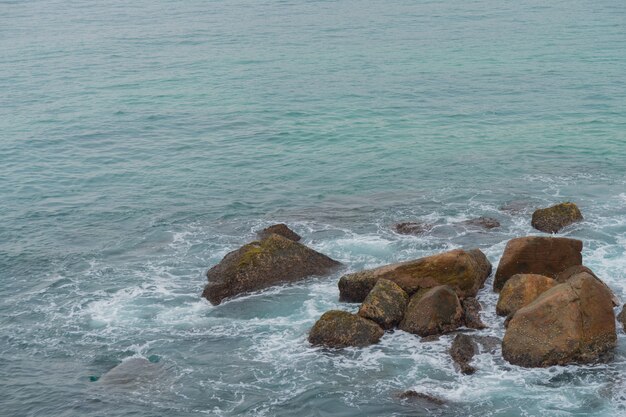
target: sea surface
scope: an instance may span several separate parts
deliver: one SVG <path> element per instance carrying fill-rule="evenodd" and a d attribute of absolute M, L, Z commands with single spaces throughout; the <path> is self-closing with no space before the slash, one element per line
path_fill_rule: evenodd
<path fill-rule="evenodd" d="M 622 0 L 463 0 L 332 1 L 276 0 L 148 1 L 0 0 L 0 415 L 9 416 L 604 416 L 626 416 L 626 336 L 621 329 L 614 361 L 601 365 L 521 369 L 486 351 L 475 358 L 476 374 L 467 377 L 456 372 L 447 353 L 453 335 L 427 344 L 400 330 L 385 336 L 379 345 L 333 352 L 309 346 L 306 333 L 323 312 L 335 308 L 356 311 L 357 305 L 339 303 L 337 284 L 340 274 L 457 248 L 481 247 L 495 267 L 509 238 L 540 233 L 529 227 L 532 209 L 570 200 L 578 203 L 586 219 L 562 233 L 584 241 L 584 261 L 626 301 L 626 3 Z M 227 253 L 254 239 L 256 229 L 284 221 L 303 236 L 304 243 L 346 264 L 336 275 L 268 289 L 215 307 L 200 297 L 208 270 Z M 479 295 L 487 328 L 479 334 L 503 336 L 503 319 L 496 316 L 492 277 Z M 391 227 L 402 220 L 431 223 L 435 229 L 423 236 L 398 236 Z M 146 359 L 131 383 L 111 383 L 105 374 L 117 365 L 130 366 Z M 396 394 L 409 388 L 445 399 L 444 406 L 399 401 Z M 479 216 L 496 217 L 503 226 L 486 232 L 457 224 Z"/>

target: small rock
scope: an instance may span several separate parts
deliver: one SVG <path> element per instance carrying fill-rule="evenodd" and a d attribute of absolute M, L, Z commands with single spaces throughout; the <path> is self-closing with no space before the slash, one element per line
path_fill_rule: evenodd
<path fill-rule="evenodd" d="M 512 317 L 506 330 L 502 345 L 503 358 L 513 364 L 528 367 L 544 367 L 577 363 L 590 363 L 604 360 L 615 348 L 617 340 L 615 321 L 610 292 L 594 277 L 586 273 L 577 275 L 568 281 L 551 288 L 530 304 L 518 310 Z"/>
<path fill-rule="evenodd" d="M 421 235 L 428 232 L 432 229 L 433 225 L 425 223 L 411 222 L 402 222 L 404 223 L 399 223 L 394 226 L 395 231 L 400 234 L 409 235 Z"/>
<path fill-rule="evenodd" d="M 486 280 L 491 270 L 491 265 L 483 253 L 479 249 L 468 250 L 455 250 L 405 262 L 388 265 L 373 269 L 345 275 L 339 280 L 340 301 L 362 302 L 372 289 L 379 279 L 387 279 L 394 282 L 410 295 L 422 288 L 430 288 L 444 284 L 452 286 L 461 298 L 475 296 Z"/>
<path fill-rule="evenodd" d="M 523 200 L 514 200 L 503 204 L 500 208 L 500 210 L 506 212 L 513 214 L 518 214 L 528 212 L 533 208 L 534 204 L 529 201 Z"/>
<path fill-rule="evenodd" d="M 582 241 L 574 239 L 550 237 L 530 236 L 510 240 L 506 246 L 495 275 L 494 284 L 494 291 L 499 292 L 509 278 L 517 274 L 537 274 L 554 278 L 562 271 L 572 266 L 582 265 Z"/>
<path fill-rule="evenodd" d="M 469 297 L 462 300 L 461 302 L 464 314 L 464 318 L 465 326 L 469 328 L 476 329 L 483 329 L 487 327 L 482 321 L 480 317 L 480 312 L 482 307 L 476 298 L 472 297 Z"/>
<path fill-rule="evenodd" d="M 382 328 L 387 330 L 392 328 L 399 324 L 403 317 L 409 300 L 409 298 L 405 291 L 393 282 L 385 279 L 380 279 L 366 298 L 358 311 L 358 315 L 365 318 L 373 321 L 380 325 Z"/>
<path fill-rule="evenodd" d="M 466 225 L 484 228 L 485 229 L 491 229 L 495 228 L 500 227 L 500 222 L 496 219 L 488 217 L 481 217 L 473 219 L 467 220 L 461 223 Z"/>
<path fill-rule="evenodd" d="M 533 214 L 531 224 L 536 229 L 548 233 L 556 233 L 565 227 L 576 222 L 582 221 L 583 217 L 578 207 L 574 203 L 566 202 L 547 208 L 536 210 Z"/>
<path fill-rule="evenodd" d="M 437 334 L 441 334 L 455 330 L 462 324 L 463 312 L 459 299 L 453 289 L 446 285 L 442 285 L 423 292 L 419 292 L 412 297 L 407 308 L 404 318 L 400 324 L 400 329 L 421 336 L 427 336 Z"/>
<path fill-rule="evenodd" d="M 449 351 L 452 358 L 457 365 L 462 373 L 467 375 L 475 373 L 476 369 L 472 366 L 469 363 L 477 352 L 477 346 L 470 336 L 460 333 L 462 334 L 457 334 L 453 341 L 452 345 Z"/>
<path fill-rule="evenodd" d="M 413 390 L 409 390 L 401 393 L 397 396 L 399 399 L 406 400 L 422 400 L 432 404 L 440 406 L 445 404 L 445 401 L 437 397 L 428 394 L 417 392 Z"/>
<path fill-rule="evenodd" d="M 507 281 L 501 291 L 496 308 L 496 315 L 505 316 L 511 315 L 521 308 L 529 304 L 537 298 L 542 293 L 558 284 L 554 279 L 541 275 L 533 274 L 516 274 Z"/>
<path fill-rule="evenodd" d="M 286 224 L 276 224 L 268 227 L 256 233 L 259 239 L 264 239 L 268 237 L 273 233 L 280 235 L 284 237 L 293 241 L 297 242 L 301 240 L 301 236 L 296 233 L 289 228 Z"/>
<path fill-rule="evenodd" d="M 332 310 L 323 314 L 310 331 L 308 339 L 311 344 L 315 346 L 323 346 L 332 348 L 355 347 L 362 347 L 377 343 L 380 340 L 384 333 L 383 329 L 372 321 L 344 311 Z"/>

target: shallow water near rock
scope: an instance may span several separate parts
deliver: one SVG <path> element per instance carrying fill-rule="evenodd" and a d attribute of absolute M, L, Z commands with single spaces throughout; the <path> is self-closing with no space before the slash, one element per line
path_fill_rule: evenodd
<path fill-rule="evenodd" d="M 389 415 L 394 416 L 616 416 L 626 414 L 626 338 L 620 327 L 615 359 L 604 365 L 523 369 L 504 362 L 500 353 L 481 352 L 473 358 L 474 375 L 459 375 L 447 353 L 454 334 L 426 344 L 401 330 L 386 334 L 377 346 L 337 351 L 309 347 L 306 333 L 323 312 L 337 308 L 356 312 L 358 305 L 338 303 L 337 274 L 247 295 L 214 307 L 201 297 L 206 270 L 230 251 L 254 239 L 256 231 L 279 221 L 290 225 L 306 245 L 344 263 L 350 272 L 457 248 L 481 247 L 495 267 L 509 238 L 540 233 L 530 228 L 531 209 L 574 200 L 585 218 L 560 234 L 584 240 L 583 262 L 626 301 L 626 60 L 626 4 L 620 0 L 585 2 L 408 1 L 386 2 L 325 1 L 103 2 L 37 0 L 0 2 L 0 414 L 10 416 L 197 416 Z M 163 371 L 145 383 L 110 387 L 95 381 L 128 358 L 159 356 Z M 473 334 L 503 338 L 503 318 L 496 317 L 492 276 L 478 295 L 486 328 Z M 446 401 L 442 408 L 399 400 L 395 394 L 411 389 Z M 432 224 L 432 229 L 420 236 L 398 235 L 392 227 L 401 222 Z M 489 230 L 454 226 L 481 216 L 497 219 L 502 226 Z"/>

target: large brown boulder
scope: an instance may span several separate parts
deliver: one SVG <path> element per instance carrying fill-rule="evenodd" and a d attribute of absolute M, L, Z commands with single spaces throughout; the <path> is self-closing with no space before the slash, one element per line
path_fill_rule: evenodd
<path fill-rule="evenodd" d="M 537 298 L 542 293 L 558 284 L 554 279 L 542 275 L 532 274 L 518 274 L 510 278 L 505 284 L 500 293 L 498 302 L 496 308 L 496 314 L 502 316 L 507 316 L 514 313 L 521 308 L 529 304 Z"/>
<path fill-rule="evenodd" d="M 282 224 L 275 224 L 264 229 L 256 233 L 259 239 L 264 239 L 268 237 L 274 233 L 282 236 L 293 241 L 297 242 L 301 240 L 301 236 L 296 233 L 292 230 L 285 224 L 281 223 Z"/>
<path fill-rule="evenodd" d="M 244 293 L 263 289 L 282 282 L 293 282 L 314 275 L 325 275 L 335 270 L 341 264 L 336 261 L 301 244 L 276 234 L 272 234 L 261 241 L 255 241 L 227 254 L 220 263 L 213 267 L 207 272 L 208 282 L 202 295 L 215 305 L 220 304 L 223 299 Z"/>
<path fill-rule="evenodd" d="M 562 283 L 567 281 L 577 275 L 581 273 L 587 273 L 591 275 L 600 281 L 604 285 L 605 285 L 612 295 L 612 300 L 614 307 L 620 306 L 620 300 L 608 286 L 589 268 L 583 265 L 576 265 L 565 270 L 559 273 L 556 277 L 556 282 Z"/>
<path fill-rule="evenodd" d="M 362 347 L 377 343 L 384 334 L 384 330 L 372 321 L 344 311 L 332 310 L 323 314 L 310 331 L 308 339 L 312 345 L 336 348 L 351 347 L 349 346 Z"/>
<path fill-rule="evenodd" d="M 555 278 L 559 272 L 563 271 L 569 267 L 582 264 L 582 241 L 573 239 L 549 237 L 530 236 L 510 240 L 506 246 L 495 275 L 494 288 L 496 292 L 500 291 L 508 279 L 517 274 L 538 274 Z"/>
<path fill-rule="evenodd" d="M 410 295 L 422 288 L 430 288 L 440 285 L 451 285 L 461 298 L 475 295 L 483 285 L 491 270 L 491 265 L 482 252 L 478 249 L 467 251 L 458 249 L 455 250 L 411 261 L 383 266 L 378 268 L 345 275 L 339 280 L 340 300 L 351 302 L 362 302 L 372 289 L 379 279 L 387 279 L 394 282 Z"/>
<path fill-rule="evenodd" d="M 512 364 L 528 367 L 543 367 L 576 363 L 588 363 L 600 360 L 616 346 L 616 333 L 615 318 L 610 295 L 605 286 L 592 276 L 582 273 L 562 284 L 556 286 L 540 295 L 535 301 L 515 313 L 509 323 L 502 343 L 503 357 Z"/>
<path fill-rule="evenodd" d="M 567 202 L 550 207 L 536 210 L 533 214 L 531 224 L 536 229 L 548 233 L 556 233 L 565 227 L 576 222 L 583 220 L 583 217 L 579 209 L 575 203 Z"/>
<path fill-rule="evenodd" d="M 403 318 L 409 299 L 405 291 L 393 282 L 385 279 L 380 279 L 359 308 L 358 315 L 367 319 L 374 321 L 384 329 L 390 329 L 396 326 Z"/>
<path fill-rule="evenodd" d="M 433 335 L 446 333 L 454 330 L 463 324 L 463 310 L 458 297 L 452 287 L 445 285 L 441 285 L 428 290 L 423 290 L 414 295 L 411 299 L 399 328 L 410 333 L 416 334 L 423 337 Z"/>

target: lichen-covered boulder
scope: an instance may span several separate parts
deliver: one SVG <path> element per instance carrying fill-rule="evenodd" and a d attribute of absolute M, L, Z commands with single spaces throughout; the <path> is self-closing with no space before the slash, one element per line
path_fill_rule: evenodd
<path fill-rule="evenodd" d="M 567 202 L 550 207 L 536 210 L 533 214 L 531 224 L 536 229 L 548 233 L 556 233 L 565 227 L 576 222 L 583 220 L 583 217 L 579 209 L 575 203 Z"/>
<path fill-rule="evenodd" d="M 576 265 L 582 265 L 582 241 L 574 239 L 550 237 L 530 236 L 510 240 L 506 246 L 495 275 L 494 288 L 496 292 L 500 291 L 508 279 L 517 274 L 537 274 L 554 278 L 562 271 Z"/>
<path fill-rule="evenodd" d="M 256 233 L 259 239 L 264 239 L 268 237 L 274 233 L 282 236 L 293 241 L 297 242 L 301 240 L 301 236 L 296 233 L 292 230 L 285 224 L 281 223 L 282 224 L 276 224 L 268 227 Z"/>
<path fill-rule="evenodd" d="M 474 329 L 483 329 L 487 327 L 482 321 L 480 316 L 480 312 L 482 307 L 476 298 L 472 297 L 468 297 L 460 301 L 463 309 L 463 321 L 466 327 Z"/>
<path fill-rule="evenodd" d="M 390 329 L 398 325 L 404 316 L 405 311 L 409 300 L 409 298 L 405 291 L 393 282 L 385 279 L 380 279 L 359 308 L 358 315 L 367 319 L 374 321 L 384 329 Z"/>
<path fill-rule="evenodd" d="M 518 310 L 512 317 L 507 327 L 502 346 L 503 356 L 510 363 L 526 367 L 543 367 L 576 363 L 589 363 L 601 360 L 615 348 L 617 339 L 614 313 L 610 295 L 605 286 L 589 274 L 583 273 L 562 284 L 558 285 L 543 293 L 529 305 Z"/>
<path fill-rule="evenodd" d="M 272 234 L 265 239 L 248 244 L 235 251 L 228 253 L 219 264 L 210 269 L 207 273 L 208 282 L 202 295 L 215 305 L 220 304 L 223 299 L 241 294 L 266 288 L 279 283 L 297 281 L 309 276 L 320 275 L 326 275 L 334 271 L 340 263 L 299 243 L 276 234 Z"/>
<path fill-rule="evenodd" d="M 461 373 L 468 375 L 476 372 L 476 368 L 470 365 L 471 360 L 478 351 L 477 345 L 471 336 L 461 333 L 456 335 L 449 351 L 451 356 Z"/>
<path fill-rule="evenodd" d="M 500 293 L 498 302 L 496 308 L 496 314 L 502 316 L 507 316 L 514 313 L 521 308 L 529 304 L 537 298 L 542 293 L 558 284 L 554 279 L 542 275 L 534 274 L 517 274 L 510 278 L 505 284 Z"/>
<path fill-rule="evenodd" d="M 577 275 L 581 273 L 587 273 L 594 277 L 604 285 L 605 285 L 612 295 L 612 300 L 614 307 L 619 306 L 621 302 L 615 294 L 610 287 L 606 286 L 606 284 L 589 268 L 583 265 L 577 265 L 566 269 L 560 273 L 555 278 L 557 282 L 562 283 L 567 281 Z"/>
<path fill-rule="evenodd" d="M 362 347 L 377 343 L 384 334 L 384 330 L 374 322 L 354 314 L 343 311 L 336 310 L 332 310 L 323 314 L 310 331 L 308 339 L 311 344 L 315 346 L 321 346 L 333 348 L 354 347 Z"/>
<path fill-rule="evenodd" d="M 400 324 L 399 328 L 410 333 L 416 334 L 423 337 L 433 335 L 446 333 L 454 330 L 463 324 L 463 310 L 458 297 L 455 292 L 450 286 L 443 285 L 427 290 L 423 290 L 412 296 L 403 319 Z"/>
<path fill-rule="evenodd" d="M 479 249 L 468 251 L 458 249 L 451 251 L 411 261 L 388 265 L 373 269 L 345 275 L 339 280 L 340 300 L 351 302 L 362 302 L 372 289 L 379 279 L 387 279 L 394 282 L 410 295 L 422 288 L 430 288 L 441 285 L 450 285 L 458 294 L 462 298 L 475 295 L 483 285 L 491 270 L 491 264 Z"/>
<path fill-rule="evenodd" d="M 395 231 L 400 234 L 409 235 L 421 235 L 428 232 L 432 229 L 433 225 L 427 223 L 409 222 L 402 222 L 404 223 L 399 223 L 394 226 Z"/>

